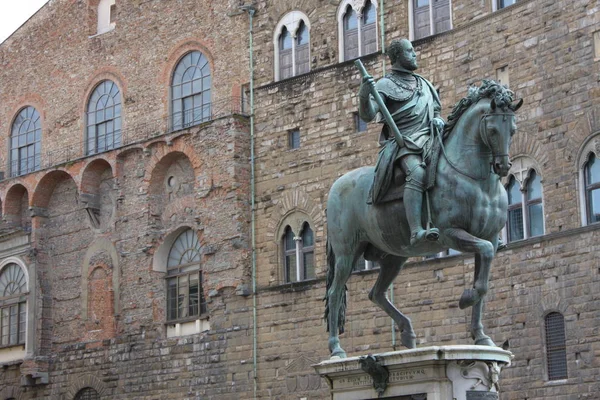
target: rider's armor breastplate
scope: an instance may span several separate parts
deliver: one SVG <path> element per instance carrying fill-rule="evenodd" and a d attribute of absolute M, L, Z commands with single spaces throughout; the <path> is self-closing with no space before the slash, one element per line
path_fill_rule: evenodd
<path fill-rule="evenodd" d="M 383 78 L 378 81 L 376 85 L 376 90 L 384 95 L 391 100 L 399 102 L 404 102 L 410 99 L 413 95 L 415 90 L 408 82 L 404 82 L 400 77 L 396 76 L 396 74 L 392 73 L 387 75 Z"/>

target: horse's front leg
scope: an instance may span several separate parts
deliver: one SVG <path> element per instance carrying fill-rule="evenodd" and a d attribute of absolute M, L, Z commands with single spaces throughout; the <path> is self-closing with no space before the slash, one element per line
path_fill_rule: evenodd
<path fill-rule="evenodd" d="M 493 243 L 483 239 L 478 238 L 461 229 L 449 229 L 444 232 L 451 244 L 451 247 L 462 252 L 475 253 L 475 262 L 474 281 L 472 289 L 465 289 L 458 304 L 461 309 L 473 306 L 471 325 L 471 333 L 476 344 L 494 346 L 493 341 L 484 333 L 482 321 L 481 323 L 484 299 L 489 287 L 489 278 L 491 263 L 495 254 L 497 240 Z"/>

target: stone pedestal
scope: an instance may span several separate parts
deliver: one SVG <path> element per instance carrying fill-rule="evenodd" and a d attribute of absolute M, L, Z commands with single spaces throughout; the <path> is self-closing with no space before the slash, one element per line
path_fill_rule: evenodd
<path fill-rule="evenodd" d="M 391 399 L 404 400 L 499 400 L 498 382 L 501 369 L 509 365 L 513 356 L 511 352 L 495 347 L 468 345 L 456 345 L 454 346 L 435 346 L 343 359 L 335 359 L 324 361 L 314 366 L 317 372 L 328 381 L 331 389 L 331 400 Z"/>

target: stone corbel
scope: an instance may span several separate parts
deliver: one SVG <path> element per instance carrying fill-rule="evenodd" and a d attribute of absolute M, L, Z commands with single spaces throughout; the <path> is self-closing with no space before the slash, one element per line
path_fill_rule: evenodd
<path fill-rule="evenodd" d="M 31 218 L 38 217 L 42 217 L 46 218 L 49 216 L 47 208 L 34 206 L 30 206 L 29 209 L 30 214 Z"/>

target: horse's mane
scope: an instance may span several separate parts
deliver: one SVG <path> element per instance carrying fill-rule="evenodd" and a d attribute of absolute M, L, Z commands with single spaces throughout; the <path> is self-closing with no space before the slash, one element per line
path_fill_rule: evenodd
<path fill-rule="evenodd" d="M 513 100 L 514 93 L 505 86 L 498 83 L 493 80 L 484 79 L 480 87 L 474 86 L 470 86 L 468 89 L 468 94 L 457 103 L 448 117 L 447 123 L 444 128 L 444 137 L 449 134 L 462 114 L 472 105 L 478 102 L 480 99 L 485 98 L 495 99 L 496 105 L 501 108 L 504 108 L 511 104 Z"/>

